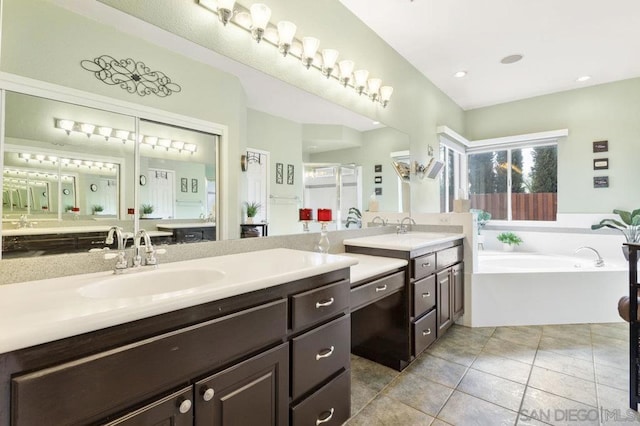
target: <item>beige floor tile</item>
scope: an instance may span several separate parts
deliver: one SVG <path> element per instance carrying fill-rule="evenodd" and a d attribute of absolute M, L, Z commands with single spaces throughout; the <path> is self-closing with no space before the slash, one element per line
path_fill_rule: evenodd
<path fill-rule="evenodd" d="M 457 390 L 514 411 L 518 412 L 524 393 L 525 385 L 518 383 L 487 373 L 477 370 L 469 369 L 460 384 L 458 385 Z"/>
<path fill-rule="evenodd" d="M 453 389 L 431 381 L 419 375 L 408 373 L 403 373 L 388 386 L 384 389 L 383 394 L 418 410 L 435 417 L 453 392 Z"/>
<path fill-rule="evenodd" d="M 433 356 L 425 352 L 407 368 L 407 372 L 417 374 L 430 380 L 452 388 L 456 387 L 462 378 L 467 369 L 465 366 L 445 360 L 441 358 Z"/>
<path fill-rule="evenodd" d="M 434 419 L 432 417 L 391 398 L 384 396 L 378 396 L 360 412 L 349 420 L 346 424 L 350 426 L 379 426 L 402 425 L 430 425 Z"/>
<path fill-rule="evenodd" d="M 597 407 L 596 387 L 594 382 L 546 369 L 534 366 L 528 385 L 529 386 L 592 406 Z"/>
<path fill-rule="evenodd" d="M 534 364 L 534 365 L 551 370 L 587 380 L 595 381 L 594 367 L 593 362 L 580 359 L 548 351 L 538 350 Z"/>
<path fill-rule="evenodd" d="M 554 425 L 571 426 L 599 426 L 599 411 L 597 408 L 530 387 L 527 387 L 520 414 L 524 422 L 528 418 L 537 420 Z"/>
<path fill-rule="evenodd" d="M 532 347 L 515 343 L 495 337 L 492 337 L 487 343 L 483 349 L 483 352 L 487 352 L 505 357 L 514 360 L 525 363 L 532 364 L 534 360 L 537 349 Z"/>
<path fill-rule="evenodd" d="M 517 413 L 515 412 L 464 393 L 455 391 L 442 409 L 437 418 L 453 425 L 483 426 L 487 425 L 496 426 L 508 425 L 511 426 L 515 424 Z"/>
<path fill-rule="evenodd" d="M 532 367 L 531 365 L 492 354 L 485 353 L 481 353 L 471 366 L 471 368 L 495 375 L 522 384 L 526 384 Z"/>

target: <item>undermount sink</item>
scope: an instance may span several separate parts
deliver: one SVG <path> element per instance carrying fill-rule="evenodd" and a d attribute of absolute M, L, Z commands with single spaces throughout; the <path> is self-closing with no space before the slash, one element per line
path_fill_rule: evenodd
<path fill-rule="evenodd" d="M 225 273 L 214 269 L 202 268 L 195 269 L 158 269 L 140 272 L 134 272 L 117 275 L 81 287 L 77 290 L 82 296 L 90 298 L 116 298 L 157 297 L 166 297 L 181 294 L 192 293 L 200 287 L 212 284 L 224 278 Z"/>

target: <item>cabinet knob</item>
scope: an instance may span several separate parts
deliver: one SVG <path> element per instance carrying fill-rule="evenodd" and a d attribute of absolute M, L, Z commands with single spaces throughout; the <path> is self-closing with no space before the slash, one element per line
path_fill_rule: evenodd
<path fill-rule="evenodd" d="M 431 263 L 429 262 L 424 262 L 426 263 L 422 263 L 421 266 L 422 268 L 426 268 L 431 266 Z"/>
<path fill-rule="evenodd" d="M 321 353 L 316 354 L 316 360 L 319 360 L 323 358 L 326 358 L 332 355 L 334 351 L 335 347 L 333 346 L 332 345 L 329 349 L 325 349 L 320 352 Z"/>
<path fill-rule="evenodd" d="M 425 336 L 426 336 L 431 334 L 431 330 L 430 328 L 426 330 L 424 330 L 422 331 L 422 335 Z"/>
<path fill-rule="evenodd" d="M 210 388 L 204 388 L 202 392 L 202 397 L 204 401 L 208 401 L 212 400 L 215 394 L 215 393 L 214 389 Z"/>
<path fill-rule="evenodd" d="M 330 299 L 317 302 L 316 303 L 316 308 L 326 307 L 332 305 L 334 302 L 335 300 L 332 296 Z"/>
<path fill-rule="evenodd" d="M 181 398 L 178 402 L 178 407 L 179 411 L 181 414 L 185 414 L 190 411 L 192 404 L 190 400 L 185 398 Z"/>
<path fill-rule="evenodd" d="M 387 290 L 387 286 L 386 284 L 382 286 L 376 287 L 375 291 L 378 292 L 379 292 Z"/>
<path fill-rule="evenodd" d="M 334 414 L 334 408 L 329 409 L 331 410 L 321 413 L 321 415 L 327 413 L 325 417 L 324 418 L 320 418 L 320 417 L 316 419 L 316 426 L 321 425 L 319 424 L 325 423 L 331 420 Z"/>
<path fill-rule="evenodd" d="M 422 298 L 427 298 L 431 296 L 431 293 L 429 292 L 425 292 L 427 293 L 422 293 Z"/>

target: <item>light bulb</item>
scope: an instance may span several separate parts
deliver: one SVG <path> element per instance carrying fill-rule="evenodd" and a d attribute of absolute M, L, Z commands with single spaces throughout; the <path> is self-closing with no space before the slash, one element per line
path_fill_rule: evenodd
<path fill-rule="evenodd" d="M 278 44 L 280 52 L 285 56 L 288 54 L 290 48 L 293 41 L 294 36 L 297 29 L 296 25 L 291 22 L 287 21 L 280 21 L 277 25 L 279 39 Z"/>
<path fill-rule="evenodd" d="M 71 120 L 59 119 L 57 121 L 57 127 L 58 127 L 66 131 L 66 132 L 68 136 L 73 129 L 74 129 L 75 123 L 75 122 Z"/>
<path fill-rule="evenodd" d="M 226 25 L 232 17 L 234 10 L 235 0 L 218 0 L 218 4 L 217 13 L 220 21 L 226 26 Z"/>
<path fill-rule="evenodd" d="M 340 74 L 340 79 L 344 86 L 346 87 L 351 80 L 351 76 L 353 72 L 354 66 L 354 62 L 350 60 L 343 60 L 339 62 Z"/>
<path fill-rule="evenodd" d="M 369 73 L 369 71 L 365 70 L 356 70 L 354 73 L 354 86 L 356 90 L 356 91 L 359 95 L 362 94 L 366 85 Z"/>
<path fill-rule="evenodd" d="M 369 96 L 372 101 L 376 101 L 378 99 L 379 95 L 379 90 L 382 82 L 381 79 L 377 78 L 372 78 L 367 81 L 368 92 Z"/>
<path fill-rule="evenodd" d="M 389 86 L 382 86 L 380 89 L 380 102 L 382 103 L 383 107 L 386 107 L 388 103 L 393 92 L 393 87 Z"/>
<path fill-rule="evenodd" d="M 323 49 L 321 53 L 322 53 L 322 57 L 323 61 L 322 71 L 328 79 L 332 73 L 336 63 L 339 53 L 336 49 Z"/>
<path fill-rule="evenodd" d="M 109 127 L 102 127 L 102 126 L 98 128 L 98 133 L 106 138 L 104 139 L 107 140 L 108 140 L 111 135 L 113 129 Z"/>
<path fill-rule="evenodd" d="M 82 123 L 80 126 L 82 132 L 86 134 L 88 138 L 89 137 L 90 137 L 94 130 L 96 126 L 92 124 L 86 123 Z"/>
<path fill-rule="evenodd" d="M 255 40 L 259 43 L 269 22 L 271 15 L 271 11 L 269 7 L 264 4 L 257 3 L 250 6 L 250 11 L 252 22 L 252 35 Z"/>
<path fill-rule="evenodd" d="M 318 38 L 312 37 L 303 37 L 302 41 L 303 47 L 303 52 L 301 58 L 303 64 L 308 70 L 313 61 L 318 48 L 320 42 Z"/>

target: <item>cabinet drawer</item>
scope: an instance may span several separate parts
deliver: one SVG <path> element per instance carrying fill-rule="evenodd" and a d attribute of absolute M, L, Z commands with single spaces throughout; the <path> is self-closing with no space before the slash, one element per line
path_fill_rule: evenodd
<path fill-rule="evenodd" d="M 435 253 L 432 253 L 415 258 L 412 260 L 412 264 L 413 276 L 416 280 L 427 276 L 435 272 L 436 268 L 436 257 Z"/>
<path fill-rule="evenodd" d="M 463 246 L 461 245 L 442 250 L 436 253 L 436 257 L 437 269 L 439 270 L 446 267 L 462 261 L 463 257 Z"/>
<path fill-rule="evenodd" d="M 436 320 L 437 318 L 435 309 L 413 324 L 414 338 L 414 355 L 416 356 L 429 346 L 436 338 Z"/>
<path fill-rule="evenodd" d="M 341 369 L 349 369 L 350 359 L 350 331 L 351 327 L 350 315 L 342 317 L 293 339 L 292 344 L 292 398 L 295 400 L 316 386 Z"/>
<path fill-rule="evenodd" d="M 91 423 L 143 401 L 152 396 L 179 385 L 194 376 L 208 370 L 212 370 L 245 354 L 262 348 L 283 338 L 286 333 L 287 304 L 284 299 L 250 309 L 96 354 L 13 378 L 11 382 L 12 403 L 11 410 L 14 425 L 71 424 L 82 424 Z"/>
<path fill-rule="evenodd" d="M 291 308 L 292 312 L 291 319 L 292 323 L 290 327 L 294 330 L 299 330 L 307 326 L 329 318 L 349 308 L 350 298 L 350 290 L 349 283 L 345 280 L 339 282 L 297 294 L 291 297 Z"/>
<path fill-rule="evenodd" d="M 315 393 L 291 409 L 292 426 L 306 425 L 340 426 L 350 417 L 350 370 L 346 370 Z"/>
<path fill-rule="evenodd" d="M 351 289 L 351 295 L 350 300 L 351 310 L 354 311 L 375 301 L 385 297 L 404 287 L 404 272 L 398 272 L 391 275 Z"/>
<path fill-rule="evenodd" d="M 193 425 L 193 415 L 194 411 L 192 407 L 193 401 L 193 391 L 191 386 L 190 386 L 145 406 L 135 411 L 106 424 L 103 426 L 127 426 L 150 425 L 158 425 L 189 426 Z"/>
<path fill-rule="evenodd" d="M 436 305 L 436 278 L 434 274 L 428 277 L 414 283 L 413 288 L 414 301 L 413 308 L 413 316 L 417 317 L 430 310 Z"/>

